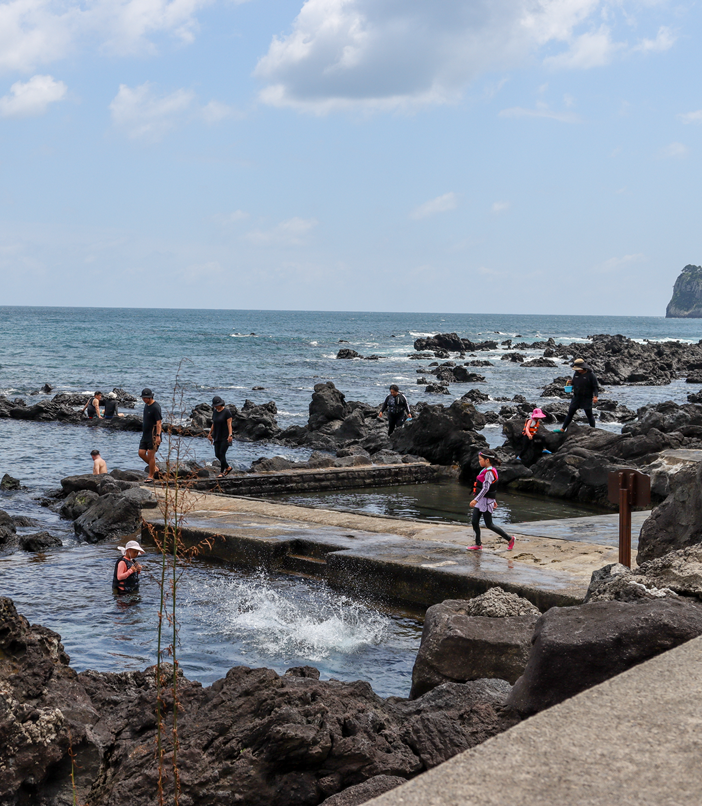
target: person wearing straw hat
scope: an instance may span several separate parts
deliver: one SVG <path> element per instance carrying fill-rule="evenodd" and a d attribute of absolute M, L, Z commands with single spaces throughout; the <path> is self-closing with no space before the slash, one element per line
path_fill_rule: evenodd
<path fill-rule="evenodd" d="M 123 556 L 116 562 L 113 577 L 113 589 L 119 593 L 126 593 L 136 591 L 139 586 L 139 575 L 143 567 L 136 561 L 136 557 L 145 553 L 145 552 L 137 541 L 131 540 L 126 543 L 126 547 L 118 546 Z"/>
<path fill-rule="evenodd" d="M 598 402 L 599 385 L 595 374 L 582 358 L 577 358 L 573 363 L 574 374 L 571 382 L 572 388 L 572 398 L 567 416 L 561 427 L 553 430 L 557 433 L 566 431 L 576 413 L 580 408 L 584 411 L 590 426 L 594 428 L 596 424 L 592 409 L 594 403 Z"/>
<path fill-rule="evenodd" d="M 537 461 L 543 451 L 543 440 L 538 432 L 543 420 L 547 415 L 539 408 L 535 408 L 526 420 L 523 428 L 520 448 L 518 456 L 521 461 L 526 464 L 532 464 Z"/>

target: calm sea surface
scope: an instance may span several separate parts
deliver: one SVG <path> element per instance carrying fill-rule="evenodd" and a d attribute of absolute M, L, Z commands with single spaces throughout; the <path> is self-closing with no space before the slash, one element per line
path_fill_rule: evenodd
<path fill-rule="evenodd" d="M 35 401 L 47 396 L 31 394 L 48 382 L 56 391 L 84 392 L 122 387 L 137 396 L 148 385 L 167 409 L 178 374 L 184 398 L 174 409 L 178 415 L 217 394 L 238 407 L 248 398 L 257 403 L 276 401 L 280 426 L 304 423 L 314 383 L 330 380 L 351 399 L 380 404 L 390 383 L 399 383 L 411 401 L 451 402 L 453 396 L 428 396 L 416 382 L 418 369 L 429 362 L 409 360 L 415 338 L 452 331 L 473 340 L 494 339 L 578 341 L 596 333 L 619 333 L 638 339 L 698 341 L 702 336 L 702 322 L 659 318 L 107 309 L 25 308 L 0 307 L 0 394 Z M 0 595 L 10 595 L 28 619 L 59 631 L 77 669 L 139 669 L 154 662 L 155 582 L 146 579 L 139 597 L 129 602 L 113 597 L 109 583 L 116 554 L 114 545 L 87 546 L 74 540 L 71 527 L 36 501 L 65 475 L 90 471 L 90 450 L 97 446 L 111 467 L 141 467 L 135 452 L 139 436 L 63 425 L 0 420 L 0 470 L 22 479 L 24 491 L 0 494 L 0 509 L 34 518 L 39 527 L 61 536 L 65 547 L 40 555 L 0 553 Z M 266 577 L 202 562 L 185 574 L 181 616 L 182 659 L 186 675 L 209 684 L 236 663 L 279 669 L 308 662 L 319 667 L 325 677 L 368 679 L 380 694 L 407 694 L 421 627 L 409 619 L 388 615 L 329 591 L 324 585 L 285 577 Z M 301 497 L 300 502 L 404 516 L 464 520 L 460 487 L 439 486 L 351 492 L 324 498 Z M 538 404 L 540 390 L 562 370 L 525 368 L 499 359 L 502 349 L 478 355 L 495 363 L 479 371 L 487 382 L 475 385 L 495 398 L 521 394 Z M 680 380 L 667 387 L 619 387 L 608 390 L 609 396 L 631 407 L 669 399 L 683 402 L 691 387 Z M 576 507 L 562 510 L 516 497 L 501 508 L 505 521 L 589 513 Z M 309 452 L 262 444 L 235 443 L 228 456 L 243 467 L 259 456 L 279 454 L 305 459 Z M 335 360 L 340 346 L 382 357 L 379 361 Z M 212 459 L 208 444 L 195 440 L 191 448 L 198 459 Z M 501 444 L 499 427 L 484 431 L 491 444 Z M 454 384 L 450 391 L 457 398 L 471 386 Z M 497 408 L 502 404 L 491 401 L 478 408 Z"/>

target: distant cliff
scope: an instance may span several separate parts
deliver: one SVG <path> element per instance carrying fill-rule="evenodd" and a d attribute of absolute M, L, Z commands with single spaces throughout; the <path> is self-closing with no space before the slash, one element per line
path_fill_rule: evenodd
<path fill-rule="evenodd" d="M 666 318 L 702 318 L 702 266 L 686 265 L 675 282 L 672 298 L 666 309 Z"/>

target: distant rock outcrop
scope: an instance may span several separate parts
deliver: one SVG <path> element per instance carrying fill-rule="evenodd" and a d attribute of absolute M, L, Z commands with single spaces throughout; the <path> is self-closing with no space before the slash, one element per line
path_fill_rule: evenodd
<path fill-rule="evenodd" d="M 666 309 L 666 318 L 702 318 L 702 267 L 689 264 L 682 271 L 675 283 L 672 298 Z"/>

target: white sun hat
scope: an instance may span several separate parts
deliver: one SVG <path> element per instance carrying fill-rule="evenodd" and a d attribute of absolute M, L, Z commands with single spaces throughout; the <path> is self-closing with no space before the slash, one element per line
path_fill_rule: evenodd
<path fill-rule="evenodd" d="M 128 541 L 124 547 L 120 546 L 117 547 L 121 552 L 124 555 L 128 549 L 136 550 L 141 554 L 145 554 L 145 551 L 136 540 Z"/>

